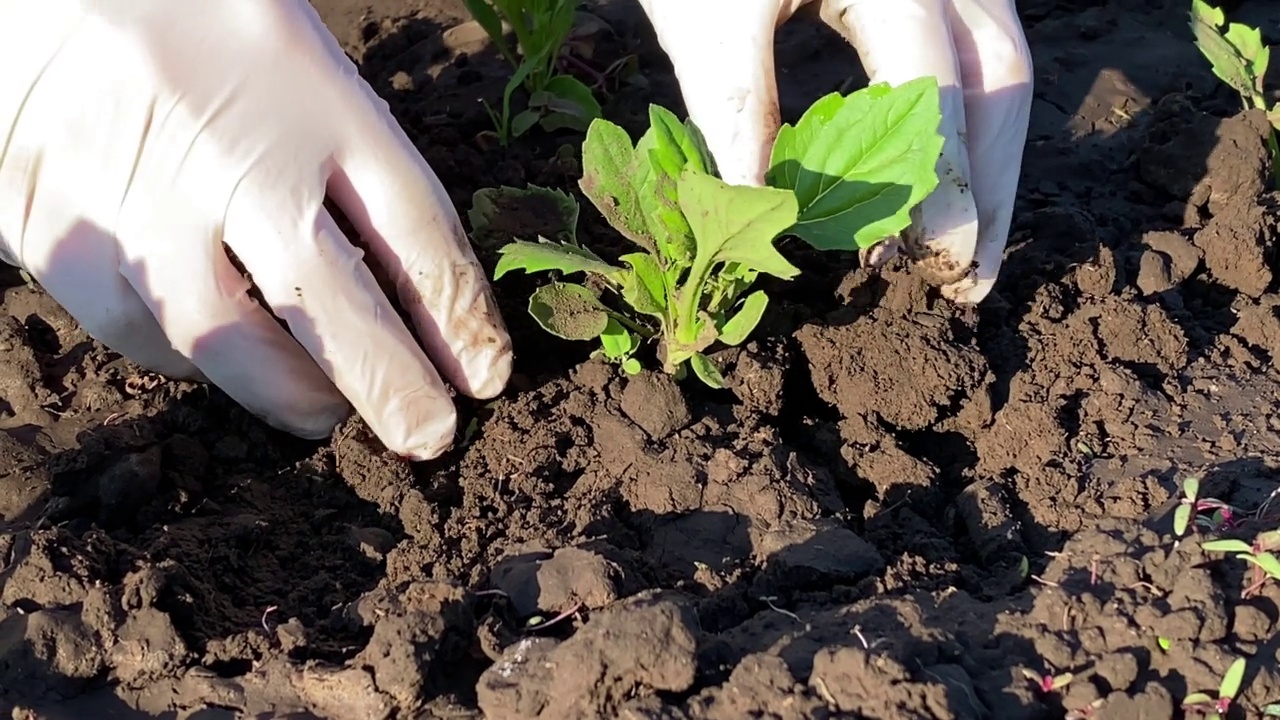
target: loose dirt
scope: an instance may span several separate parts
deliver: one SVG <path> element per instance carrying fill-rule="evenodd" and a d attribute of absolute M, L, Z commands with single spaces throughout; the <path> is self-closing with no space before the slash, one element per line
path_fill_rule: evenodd
<path fill-rule="evenodd" d="M 1201 473 L 1204 492 L 1254 513 L 1280 489 L 1279 296 L 1275 277 L 1279 195 L 1268 191 L 1264 117 L 1240 111 L 1191 44 L 1183 2 L 1156 0 L 1019 2 L 1037 64 L 1037 91 L 1016 218 L 1000 285 L 978 310 L 954 308 L 901 264 L 870 275 L 849 257 L 783 250 L 808 273 L 804 282 L 769 286 L 777 301 L 751 343 L 717 356 L 732 382 L 720 393 L 650 375 L 629 379 L 537 329 L 522 310 L 532 281 L 515 276 L 495 286 L 517 347 L 517 375 L 501 400 L 465 406 L 459 447 L 441 460 L 410 467 L 386 453 L 355 419 L 321 445 L 270 431 L 214 389 L 157 378 L 107 351 L 17 271 L 0 271 L 0 709 L 22 718 L 597 718 L 729 720 L 738 718 L 1057 719 L 1091 708 L 1093 718 L 1173 718 L 1185 693 L 1212 690 L 1234 656 L 1250 657 L 1241 703 L 1251 718 L 1280 697 L 1280 590 L 1274 582 L 1246 600 L 1244 563 L 1204 553 L 1195 539 L 1174 542 L 1171 517 L 1182 478 Z M 506 72 L 456 0 L 314 0 L 466 213 L 477 188 L 530 183 L 576 190 L 578 138 L 534 133 L 505 150 L 491 142 L 481 98 L 497 101 Z M 583 62 L 599 71 L 632 54 L 640 74 L 608 78 L 607 115 L 638 133 L 650 100 L 683 112 L 670 68 L 633 2 L 593 3 L 603 25 L 579 42 Z M 784 118 L 792 119 L 820 94 L 865 81 L 853 52 L 823 26 L 796 19 L 778 36 Z M 1239 12 L 1279 42 L 1280 9 L 1251 0 Z M 1025 672 L 1076 676 L 1063 690 L 1043 693 Z M 579 238 L 607 237 L 604 222 L 584 203 Z"/>

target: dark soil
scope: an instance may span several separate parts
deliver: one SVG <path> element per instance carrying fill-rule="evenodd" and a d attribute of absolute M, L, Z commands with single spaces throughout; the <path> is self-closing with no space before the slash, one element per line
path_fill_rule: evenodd
<path fill-rule="evenodd" d="M 804 283 L 775 284 L 773 308 L 752 343 L 719 356 L 733 387 L 717 393 L 647 375 L 629 380 L 540 331 L 522 311 L 531 281 L 519 275 L 496 284 L 517 348 L 517 377 L 500 401 L 463 408 L 466 436 L 446 459 L 411 467 L 386 453 L 355 420 L 320 447 L 267 429 L 214 389 L 157 378 L 106 351 L 15 270 L 0 274 L 0 704 L 17 718 L 364 718 L 895 719 L 1062 718 L 1090 707 L 1099 719 L 1176 718 L 1185 693 L 1212 690 L 1234 656 L 1250 658 L 1238 719 L 1280 699 L 1280 588 L 1271 583 L 1246 600 L 1243 562 L 1206 556 L 1195 539 L 1174 542 L 1171 517 L 1183 477 L 1202 472 L 1205 492 L 1242 508 L 1246 537 L 1280 486 L 1280 295 L 1275 275 L 1280 195 L 1267 192 L 1266 123 L 1213 78 L 1191 41 L 1181 0 L 1020 1 L 1037 65 L 1037 95 L 1014 234 L 1000 285 L 978 310 L 952 307 L 902 266 L 871 276 L 849 258 L 785 250 L 807 273 Z M 507 150 L 492 144 L 480 98 L 498 99 L 505 71 L 455 0 L 315 0 L 324 15 L 466 212 L 477 188 L 530 183 L 576 189 L 578 137 L 534 133 Z M 649 100 L 683 112 L 674 80 L 634 2 L 618 0 L 595 8 L 610 26 L 581 41 L 599 70 L 634 51 L 644 80 L 610 80 L 607 115 L 638 132 Z M 801 18 L 782 30 L 778 53 L 786 118 L 825 92 L 864 81 L 854 54 L 834 33 Z M 1280 42 L 1280 8 L 1247 0 L 1239 15 Z M 1045 694 L 1023 673 L 1076 675 L 1066 689 Z M 607 238 L 600 216 L 584 205 L 580 238 Z"/>

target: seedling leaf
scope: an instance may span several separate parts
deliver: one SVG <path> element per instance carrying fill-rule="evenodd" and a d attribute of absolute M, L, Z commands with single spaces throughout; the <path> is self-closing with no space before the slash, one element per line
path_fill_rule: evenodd
<path fill-rule="evenodd" d="M 1200 693 L 1198 692 L 1187 695 L 1183 701 L 1183 706 L 1192 706 L 1209 704 L 1213 704 L 1213 698 L 1206 693 Z"/>
<path fill-rule="evenodd" d="M 1219 698 L 1225 698 L 1234 699 L 1239 692 L 1243 679 L 1247 661 L 1243 658 L 1237 658 L 1230 666 L 1221 680 L 1219 692 Z"/>
<path fill-rule="evenodd" d="M 688 220 L 697 241 L 697 250 L 690 276 L 700 288 L 706 279 L 698 271 L 700 267 L 709 270 L 716 263 L 736 262 L 748 267 L 784 279 L 795 277 L 800 271 L 786 260 L 773 245 L 773 240 L 793 223 L 797 213 L 797 203 L 794 195 L 788 191 L 765 187 L 734 186 L 712 176 L 691 170 L 685 170 L 680 177 L 678 194 L 681 209 Z"/>
<path fill-rule="evenodd" d="M 1273 553 L 1261 553 L 1252 555 L 1242 554 L 1239 557 L 1255 565 L 1261 569 L 1272 578 L 1280 580 L 1280 561 Z"/>
<path fill-rule="evenodd" d="M 630 138 L 624 129 L 613 123 L 600 119 L 590 124 L 583 146 L 583 176 L 579 182 L 579 187 L 612 226 L 628 239 L 650 252 L 656 251 L 656 246 L 649 234 L 648 223 L 643 212 L 632 176 L 636 171 L 636 153 Z"/>
<path fill-rule="evenodd" d="M 1185 498 L 1190 501 L 1194 501 L 1198 496 L 1200 485 L 1200 478 L 1197 476 L 1191 476 L 1186 479 L 1183 484 L 1183 493 Z"/>
<path fill-rule="evenodd" d="M 1213 552 L 1237 552 L 1252 553 L 1252 546 L 1238 539 L 1224 539 L 1222 540 L 1216 540 L 1203 543 L 1201 547 L 1206 551 Z"/>
<path fill-rule="evenodd" d="M 1220 32 L 1219 28 L 1227 22 L 1221 9 L 1212 6 L 1202 0 L 1192 0 L 1191 27 L 1195 38 L 1195 42 L 1211 65 L 1214 73 L 1217 77 L 1240 93 L 1243 98 L 1252 98 L 1255 92 L 1254 85 L 1247 67 L 1243 59 L 1229 39 Z"/>
<path fill-rule="evenodd" d="M 627 357 L 635 348 L 634 338 L 629 331 L 625 328 L 614 318 L 609 318 L 603 331 L 600 336 L 604 356 L 611 360 L 621 360 Z"/>
<path fill-rule="evenodd" d="M 698 378 L 707 385 L 714 389 L 722 389 L 725 385 L 724 379 L 718 368 L 714 364 L 707 356 L 701 353 L 694 353 L 690 358 L 689 362 Z"/>
<path fill-rule="evenodd" d="M 515 241 L 499 249 L 500 258 L 495 268 L 494 279 L 497 280 L 512 270 L 524 270 L 527 274 L 554 270 L 569 274 L 580 272 L 588 272 L 608 276 L 624 271 L 609 264 L 587 249 L 582 247 L 543 241 L 537 242 Z"/>
<path fill-rule="evenodd" d="M 599 337 L 606 329 L 610 320 L 608 313 L 595 295 L 587 288 L 577 284 L 554 282 L 536 289 L 530 299 L 528 311 L 544 329 L 557 336 L 569 340 L 590 340 Z"/>
<path fill-rule="evenodd" d="M 819 249 L 849 249 L 870 247 L 883 238 L 899 233 L 910 224 L 910 210 L 938 186 L 936 167 L 944 142 L 937 130 L 942 117 L 936 77 L 924 77 L 893 87 L 881 82 L 842 98 L 839 109 L 831 95 L 819 101 L 793 129 L 780 131 L 774 149 L 767 181 L 771 186 L 795 190 L 800 217 L 789 231 Z"/>
<path fill-rule="evenodd" d="M 629 265 L 632 271 L 626 275 L 623 284 L 623 299 L 638 312 L 662 318 L 667 310 L 667 291 L 663 272 L 654 256 L 643 253 L 632 253 L 621 257 L 620 260 Z"/>
<path fill-rule="evenodd" d="M 720 329 L 719 340 L 726 345 L 735 346 L 743 342 L 746 338 L 758 324 L 768 304 L 768 298 L 764 291 L 758 290 L 748 296 L 743 302 L 741 307 L 735 315 L 725 322 Z"/>
<path fill-rule="evenodd" d="M 541 125 L 543 129 L 552 132 L 565 129 L 580 131 L 587 130 L 591 122 L 601 115 L 602 109 L 589 88 L 579 80 L 569 75 L 557 75 L 550 78 L 542 90 L 532 95 L 529 103 L 531 108 L 536 108 L 542 111 Z"/>
<path fill-rule="evenodd" d="M 1192 510 L 1192 506 L 1187 504 L 1181 504 L 1175 509 L 1174 520 L 1174 526 L 1175 534 L 1179 536 L 1184 535 L 1188 527 Z"/>

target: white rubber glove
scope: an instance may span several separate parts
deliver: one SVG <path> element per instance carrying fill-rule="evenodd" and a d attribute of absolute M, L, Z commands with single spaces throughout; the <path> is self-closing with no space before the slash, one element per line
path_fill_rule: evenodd
<path fill-rule="evenodd" d="M 1029 121 L 1034 79 L 1030 55 L 1013 0 L 640 0 L 675 70 L 690 118 L 701 128 L 727 182 L 762 185 L 780 120 L 774 66 L 774 32 L 802 6 L 816 4 L 820 16 L 854 45 L 871 80 L 895 85 L 923 76 L 936 76 L 942 89 L 944 150 L 938 164 L 939 186 L 918 208 L 918 219 L 902 238 L 910 255 L 951 300 L 976 304 L 988 294 L 999 272 L 1007 240 Z M 877 252 L 881 263 L 893 253 Z"/>
<path fill-rule="evenodd" d="M 237 401 L 275 426 L 308 438 L 322 438 L 355 407 L 389 449 L 418 460 L 436 456 L 452 444 L 457 417 L 445 379 L 465 394 L 486 399 L 501 391 L 510 374 L 511 345 L 460 221 L 438 179 L 305 0 L 218 0 L 214 3 L 150 0 L 0 0 L 0 259 L 23 267 L 100 342 L 165 376 L 211 380 Z M 366 260 L 389 274 L 427 349 L 423 352 L 381 290 Z M 346 239 L 322 204 L 327 194 L 358 228 L 365 251 Z M 269 312 L 248 296 L 251 284 L 231 262 L 227 250 L 239 259 L 270 307 Z"/>

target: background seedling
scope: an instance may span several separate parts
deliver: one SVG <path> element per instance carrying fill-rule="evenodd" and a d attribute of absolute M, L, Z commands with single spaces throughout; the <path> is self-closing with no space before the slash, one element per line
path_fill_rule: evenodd
<path fill-rule="evenodd" d="M 1280 548 L 1280 529 L 1259 533 L 1252 544 L 1236 539 L 1223 539 L 1203 543 L 1202 547 L 1205 551 L 1214 552 L 1234 553 L 1237 558 L 1245 561 L 1253 566 L 1253 583 L 1243 591 L 1243 597 L 1249 597 L 1258 592 L 1268 579 L 1280 581 L 1280 560 L 1273 551 Z"/>
<path fill-rule="evenodd" d="M 1256 108 L 1265 112 L 1273 128 L 1268 139 L 1273 171 L 1273 183 L 1280 189 L 1280 137 L 1280 105 L 1269 104 L 1265 95 L 1264 80 L 1269 64 L 1270 48 L 1263 44 L 1259 29 L 1236 23 L 1228 23 L 1222 10 L 1201 0 L 1192 0 L 1191 25 L 1197 47 L 1211 64 L 1214 74 L 1239 93 L 1245 108 Z"/>
<path fill-rule="evenodd" d="M 486 103 L 486 108 L 495 126 L 499 142 L 504 146 L 513 138 L 522 135 L 536 124 L 548 131 L 564 129 L 584 131 L 592 120 L 600 116 L 601 109 L 590 88 L 572 76 L 558 71 L 562 51 L 573 29 L 579 0 L 464 0 L 468 11 L 484 30 L 500 53 L 515 69 L 504 90 L 501 109 L 496 111 Z M 529 95 L 526 109 L 512 117 L 511 103 L 514 91 L 523 85 Z M 517 47 L 513 49 L 506 41 L 504 23 L 510 27 L 516 38 Z"/>
<path fill-rule="evenodd" d="M 1246 662 L 1244 658 L 1237 658 L 1229 667 L 1222 678 L 1216 699 L 1205 693 L 1194 693 L 1188 696 L 1183 700 L 1182 707 L 1187 712 L 1205 716 L 1209 720 L 1221 720 L 1227 713 L 1240 689 L 1246 667 Z"/>
<path fill-rule="evenodd" d="M 1229 504 L 1215 498 L 1200 498 L 1198 495 L 1200 487 L 1200 479 L 1197 475 L 1186 479 L 1183 484 L 1183 496 L 1174 512 L 1174 530 L 1178 537 L 1184 536 L 1188 529 L 1195 529 L 1202 527 L 1215 531 L 1234 526 L 1235 511 Z M 1202 517 L 1200 513 L 1212 510 L 1210 517 Z"/>

